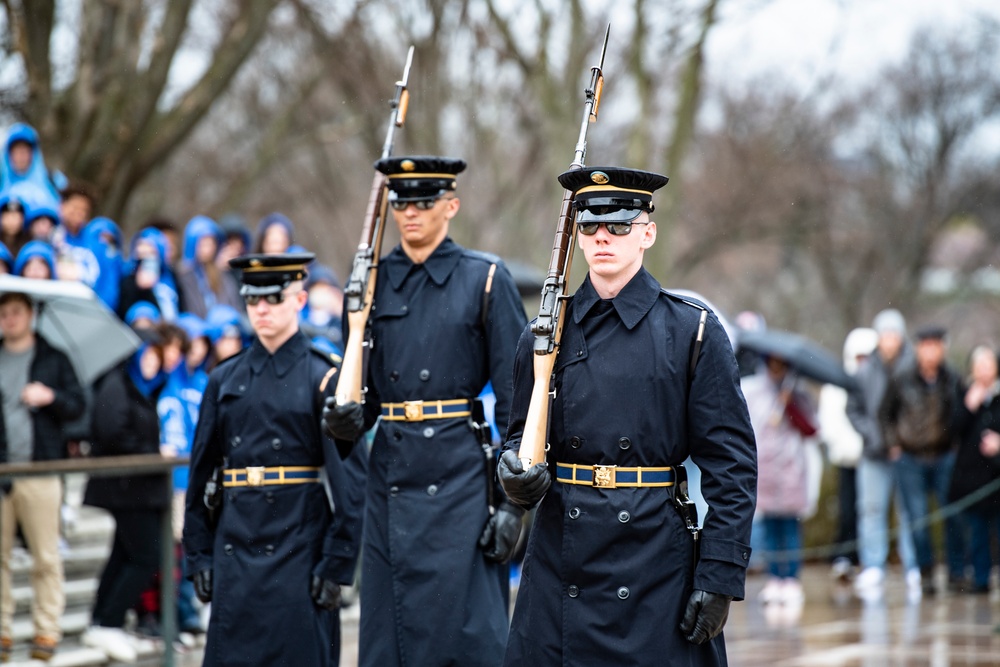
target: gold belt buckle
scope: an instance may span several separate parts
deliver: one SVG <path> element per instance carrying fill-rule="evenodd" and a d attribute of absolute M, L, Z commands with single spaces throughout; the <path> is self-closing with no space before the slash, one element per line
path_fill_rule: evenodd
<path fill-rule="evenodd" d="M 406 401 L 403 403 L 404 409 L 404 418 L 407 422 L 423 420 L 423 412 L 422 408 L 423 404 L 423 400 L 418 400 L 414 401 Z"/>
<path fill-rule="evenodd" d="M 593 468 L 593 486 L 599 488 L 608 488 L 612 489 L 616 488 L 616 477 L 615 473 L 616 465 L 595 465 Z"/>
<path fill-rule="evenodd" d="M 254 487 L 263 485 L 264 479 L 265 467 L 261 466 L 257 467 L 246 467 L 246 476 L 247 486 Z"/>

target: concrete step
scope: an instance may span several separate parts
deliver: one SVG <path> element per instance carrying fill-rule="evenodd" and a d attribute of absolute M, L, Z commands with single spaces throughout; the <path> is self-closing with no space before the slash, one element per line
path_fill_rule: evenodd
<path fill-rule="evenodd" d="M 84 607 L 89 608 L 96 594 L 98 586 L 98 579 L 91 576 L 83 579 L 67 580 L 64 585 L 64 592 L 66 600 L 66 609 L 71 610 L 78 607 Z M 13 592 L 15 603 L 15 617 L 20 613 L 29 614 L 33 597 L 33 591 L 30 585 L 15 585 Z"/>

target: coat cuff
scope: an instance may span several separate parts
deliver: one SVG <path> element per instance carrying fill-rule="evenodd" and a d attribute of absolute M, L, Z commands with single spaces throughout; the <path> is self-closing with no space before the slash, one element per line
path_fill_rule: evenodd
<path fill-rule="evenodd" d="M 700 558 L 694 577 L 693 589 L 731 596 L 735 600 L 743 600 L 745 595 L 745 579 L 751 551 L 748 545 L 733 541 L 707 538 L 702 540 L 700 547 Z"/>

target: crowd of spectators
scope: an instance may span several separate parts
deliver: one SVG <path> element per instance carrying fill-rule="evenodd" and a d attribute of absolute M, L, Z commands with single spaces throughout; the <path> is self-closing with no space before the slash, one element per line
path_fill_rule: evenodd
<path fill-rule="evenodd" d="M 80 453 L 82 443 L 92 456 L 156 452 L 175 457 L 189 456 L 201 398 L 211 368 L 249 344 L 250 332 L 230 259 L 251 252 L 279 253 L 306 250 L 295 244 L 294 223 L 279 212 L 263 217 L 254 234 L 239 215 L 229 214 L 219 222 L 200 214 L 181 225 L 167 218 L 154 217 L 128 237 L 117 222 L 101 215 L 100 201 L 88 184 L 73 182 L 46 167 L 38 133 L 23 122 L 9 127 L 0 158 L 0 272 L 41 280 L 77 281 L 91 287 L 105 306 L 139 334 L 143 344 L 133 356 L 85 388 L 79 412 L 87 412 L 68 437 L 53 436 L 56 459 Z M 127 661 L 134 654 L 122 629 L 126 610 L 136 609 L 142 632 L 157 635 L 155 594 L 150 592 L 158 566 L 159 512 L 173 502 L 175 539 L 179 546 L 188 469 L 179 465 L 174 471 L 174 499 L 160 496 L 158 482 L 136 478 L 96 478 L 88 484 L 83 502 L 110 510 L 117 525 L 110 559 L 102 575 L 90 627 L 83 637 L 84 643 L 115 651 Z M 59 507 L 64 497 L 64 487 L 56 476 L 45 485 L 18 479 L 5 494 L 3 558 L 3 623 L 0 632 L 0 662 L 11 657 L 9 561 L 16 517 L 35 563 L 35 635 L 30 652 L 33 657 L 48 661 L 61 638 L 58 621 L 63 608 L 62 570 L 51 562 L 58 561 Z M 301 325 L 315 346 L 334 356 L 341 354 L 341 290 L 335 271 L 314 261 L 306 287 L 310 297 Z M 178 605 L 180 630 L 200 634 L 204 629 L 189 582 L 181 577 Z M 19 394 L 7 390 L 20 385 L 9 382 L 7 357 L 0 355 L 5 414 L 8 400 L 17 405 Z M 46 503 L 32 501 L 31 530 L 25 530 L 25 499 L 38 487 L 45 491 Z M 9 439 L 4 432 L 3 461 L 31 460 L 32 451 L 7 447 Z M 51 521 L 36 518 L 42 511 Z"/>

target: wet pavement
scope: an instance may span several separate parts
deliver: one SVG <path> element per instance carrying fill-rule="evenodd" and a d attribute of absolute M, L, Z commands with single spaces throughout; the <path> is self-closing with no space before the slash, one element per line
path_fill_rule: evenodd
<path fill-rule="evenodd" d="M 973 667 L 1000 666 L 1000 593 L 995 584 L 991 594 L 950 593 L 925 595 L 917 602 L 909 603 L 899 569 L 890 571 L 882 602 L 863 603 L 852 594 L 850 587 L 832 584 L 827 566 L 811 565 L 803 569 L 804 604 L 800 607 L 762 604 L 756 598 L 768 579 L 763 575 L 749 575 L 747 583 L 747 601 L 733 604 L 725 633 L 730 667 Z M 354 667 L 357 663 L 357 627 L 358 611 L 356 605 L 342 612 L 343 643 L 340 667 Z M 178 665 L 193 667 L 201 663 L 199 654 L 178 655 Z"/>

